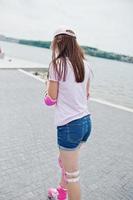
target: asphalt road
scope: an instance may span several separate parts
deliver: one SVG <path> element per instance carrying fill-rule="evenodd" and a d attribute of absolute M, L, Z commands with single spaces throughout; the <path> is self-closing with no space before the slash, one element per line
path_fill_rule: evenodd
<path fill-rule="evenodd" d="M 47 189 L 52 186 L 57 187 L 61 175 L 57 160 L 58 156 L 58 148 L 56 144 L 56 127 L 54 127 L 54 107 L 48 107 L 42 104 L 44 85 L 41 81 L 35 79 L 15 69 L 10 69 L 6 70 L 2 69 L 0 71 L 0 200 L 43 200 L 47 199 Z M 82 193 L 82 200 L 133 200 L 133 113 L 104 105 L 92 101 L 88 102 L 92 115 L 93 127 L 91 135 L 85 146 L 81 149 L 80 160 L 80 168 L 81 178 L 80 178 Z"/>

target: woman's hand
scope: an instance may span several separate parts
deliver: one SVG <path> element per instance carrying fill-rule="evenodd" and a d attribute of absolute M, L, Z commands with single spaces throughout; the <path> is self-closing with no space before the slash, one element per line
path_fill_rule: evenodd
<path fill-rule="evenodd" d="M 90 95 L 90 93 L 87 93 L 87 101 L 89 99 Z"/>
<path fill-rule="evenodd" d="M 90 95 L 90 79 L 88 79 L 87 82 L 86 88 L 87 100 L 89 99 Z"/>

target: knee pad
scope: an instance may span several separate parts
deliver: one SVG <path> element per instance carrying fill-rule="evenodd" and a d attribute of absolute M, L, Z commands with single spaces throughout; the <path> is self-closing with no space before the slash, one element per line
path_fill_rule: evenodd
<path fill-rule="evenodd" d="M 80 175 L 79 170 L 73 172 L 69 172 L 65 171 L 65 179 L 67 183 L 78 182 L 80 178 L 79 173 Z"/>
<path fill-rule="evenodd" d="M 58 163 L 62 170 L 62 175 L 63 173 L 64 180 L 66 183 L 71 182 L 78 182 L 80 178 L 79 173 L 80 175 L 79 170 L 73 172 L 69 172 L 65 171 L 64 167 L 60 158 L 59 156 L 58 161 Z"/>
<path fill-rule="evenodd" d="M 47 93 L 46 91 L 43 101 L 46 105 L 51 106 L 57 103 L 57 100 L 56 99 L 52 99 Z"/>

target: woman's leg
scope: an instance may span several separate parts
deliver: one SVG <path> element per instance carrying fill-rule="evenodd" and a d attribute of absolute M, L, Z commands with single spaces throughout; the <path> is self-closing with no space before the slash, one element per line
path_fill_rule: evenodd
<path fill-rule="evenodd" d="M 79 149 L 71 151 L 61 150 L 60 148 L 60 157 L 66 173 L 67 184 L 68 194 L 69 200 L 81 200 L 81 194 L 80 187 L 79 176 L 78 171 L 79 173 Z M 62 178 L 63 180 L 63 177 Z M 63 184 L 63 181 L 62 182 Z"/>
<path fill-rule="evenodd" d="M 59 184 L 65 189 L 67 189 L 67 185 L 65 180 L 64 179 L 63 168 L 62 170 L 61 179 Z M 59 153 L 59 155 L 58 162 L 61 164 L 59 164 L 61 168 L 63 167 L 62 164 L 61 157 Z M 83 146 L 86 144 L 82 143 L 80 144 L 81 146 L 80 147 L 81 149 L 86 147 Z M 60 160 L 61 161 L 59 161 L 59 160 Z"/>
<path fill-rule="evenodd" d="M 61 160 L 60 153 L 59 155 L 58 162 L 61 169 L 62 174 L 61 175 L 61 179 L 59 185 L 63 187 L 65 189 L 67 189 L 67 184 L 64 178 L 64 168 Z"/>

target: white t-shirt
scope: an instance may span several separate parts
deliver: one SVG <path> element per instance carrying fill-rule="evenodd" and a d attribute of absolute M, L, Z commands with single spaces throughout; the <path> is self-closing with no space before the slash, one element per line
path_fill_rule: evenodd
<path fill-rule="evenodd" d="M 85 78 L 83 82 L 82 83 L 78 83 L 75 81 L 74 72 L 71 63 L 67 57 L 66 61 L 68 69 L 68 71 L 66 75 L 66 81 L 63 82 L 63 80 L 59 81 L 59 87 L 58 94 L 57 103 L 55 106 L 55 115 L 54 122 L 55 126 L 59 126 L 64 125 L 71 121 L 75 119 L 78 119 L 89 114 L 90 114 L 90 112 L 88 108 L 88 103 L 86 90 L 87 80 L 90 79 L 90 69 L 88 61 L 84 60 L 85 72 Z M 51 64 L 49 71 L 49 76 L 48 80 L 51 80 L 58 81 L 57 77 L 55 75 L 53 70 L 53 66 Z"/>

